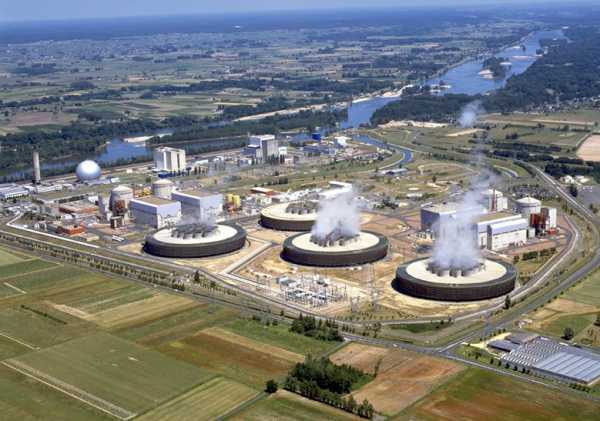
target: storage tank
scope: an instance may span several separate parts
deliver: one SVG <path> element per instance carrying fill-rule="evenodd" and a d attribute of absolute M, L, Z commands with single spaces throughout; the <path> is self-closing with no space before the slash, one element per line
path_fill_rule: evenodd
<path fill-rule="evenodd" d="M 531 197 L 524 197 L 524 198 L 517 200 L 517 211 L 531 224 L 531 215 L 541 213 L 541 201 Z"/>
<path fill-rule="evenodd" d="M 119 185 L 112 190 L 110 196 L 109 205 L 112 212 L 118 213 L 116 208 L 119 207 L 118 211 L 126 211 L 129 207 L 130 201 L 134 199 L 134 194 L 133 190 L 129 187 L 123 185 Z"/>
<path fill-rule="evenodd" d="M 160 179 L 152 183 L 152 195 L 164 199 L 170 200 L 172 194 L 173 188 L 173 184 L 170 180 L 166 179 Z"/>

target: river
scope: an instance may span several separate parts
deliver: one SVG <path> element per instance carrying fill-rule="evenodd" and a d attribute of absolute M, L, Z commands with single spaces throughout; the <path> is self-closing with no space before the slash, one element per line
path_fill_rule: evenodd
<path fill-rule="evenodd" d="M 484 79 L 478 74 L 482 69 L 483 58 L 467 61 L 451 68 L 439 77 L 426 81 L 429 85 L 439 84 L 441 80 L 452 86 L 444 93 L 483 94 L 501 88 L 511 76 L 520 74 L 527 70 L 536 60 L 536 51 L 541 48 L 540 39 L 565 39 L 562 30 L 538 31 L 525 38 L 522 43 L 499 52 L 496 56 L 508 58 L 512 64 L 504 79 Z M 138 158 L 147 157 L 150 161 L 152 153 L 152 147 L 147 146 L 145 142 L 127 142 L 122 139 L 113 139 L 103 148 L 94 155 L 89 157 L 102 165 Z M 339 125 L 342 129 L 357 128 L 364 124 L 369 124 L 371 117 L 376 110 L 391 102 L 399 100 L 398 97 L 374 97 L 354 103 L 348 108 L 348 118 Z M 63 160 L 43 163 L 42 168 L 46 170 L 73 167 L 82 159 L 69 158 Z M 192 153 L 202 147 L 207 141 L 189 142 L 179 146 Z M 30 176 L 31 170 L 14 172 L 8 176 Z M 160 132 L 152 135 L 168 134 L 171 132 Z"/>
<path fill-rule="evenodd" d="M 541 48 L 540 39 L 566 39 L 561 29 L 551 31 L 538 31 L 525 38 L 522 43 L 503 50 L 495 55 L 498 57 L 504 57 L 509 59 L 512 65 L 503 79 L 484 79 L 478 74 L 482 69 L 483 58 L 467 61 L 451 68 L 440 76 L 426 81 L 425 84 L 436 85 L 442 81 L 451 86 L 445 93 L 464 94 L 474 95 L 479 94 L 484 94 L 503 87 L 511 76 L 520 74 L 526 71 L 537 59 L 536 51 Z M 391 102 L 399 100 L 399 97 L 373 97 L 373 98 L 355 103 L 348 109 L 348 119 L 341 124 L 341 128 L 354 128 L 364 124 L 369 124 L 371 117 L 376 110 Z"/>

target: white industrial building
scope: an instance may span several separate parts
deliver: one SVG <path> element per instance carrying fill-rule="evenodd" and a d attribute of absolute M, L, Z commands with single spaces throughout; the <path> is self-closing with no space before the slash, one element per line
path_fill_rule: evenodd
<path fill-rule="evenodd" d="M 244 155 L 255 160 L 257 162 L 267 162 L 271 160 L 279 159 L 280 153 L 279 141 L 277 139 L 274 135 L 253 135 L 249 137 L 249 143 L 244 150 Z"/>
<path fill-rule="evenodd" d="M 185 150 L 168 147 L 159 147 L 154 150 L 154 162 L 155 170 L 159 172 L 178 172 L 186 170 L 186 155 Z"/>
<path fill-rule="evenodd" d="M 181 209 L 181 203 L 156 197 L 151 196 L 142 198 L 134 199 L 129 204 L 132 218 L 139 224 L 148 225 L 158 229 L 175 224 L 180 221 L 182 216 Z"/>
<path fill-rule="evenodd" d="M 503 222 L 514 221 L 524 221 L 521 215 L 517 215 L 506 212 L 498 212 L 486 214 L 481 216 L 476 224 L 477 230 L 477 243 L 480 248 L 488 248 L 488 227 L 492 225 L 498 224 Z"/>
<path fill-rule="evenodd" d="M 118 214 L 120 210 L 120 212 L 124 212 L 128 210 L 130 202 L 134 199 L 134 194 L 133 190 L 129 187 L 123 185 L 119 185 L 112 190 L 110 194 L 109 204 L 109 208 L 113 213 Z"/>
<path fill-rule="evenodd" d="M 494 189 L 486 189 L 482 194 L 484 201 L 484 205 L 488 211 L 493 212 L 499 212 L 504 211 L 508 209 L 508 198 L 504 196 L 502 192 L 498 190 Z"/>
<path fill-rule="evenodd" d="M 170 180 L 164 179 L 160 179 L 153 182 L 151 186 L 152 195 L 157 197 L 169 200 L 172 198 L 173 184 Z"/>
<path fill-rule="evenodd" d="M 550 207 L 542 207 L 541 212 L 542 218 L 544 222 L 544 226 L 542 228 L 546 231 L 553 230 L 557 228 L 557 209 Z"/>
<path fill-rule="evenodd" d="M 9 200 L 29 196 L 29 190 L 22 186 L 14 184 L 9 184 L 5 185 L 0 185 L 0 200 Z"/>
<path fill-rule="evenodd" d="M 171 195 L 172 200 L 175 200 L 181 203 L 182 207 L 182 213 L 186 216 L 202 219 L 218 219 L 222 214 L 224 201 L 223 194 L 219 193 L 214 193 L 196 190 L 192 190 L 190 191 L 173 191 Z"/>
<path fill-rule="evenodd" d="M 524 218 L 517 218 L 519 219 L 501 221 L 488 225 L 487 230 L 487 247 L 489 250 L 496 251 L 504 249 L 513 246 L 521 246 L 527 242 L 527 235 L 529 224 Z"/>

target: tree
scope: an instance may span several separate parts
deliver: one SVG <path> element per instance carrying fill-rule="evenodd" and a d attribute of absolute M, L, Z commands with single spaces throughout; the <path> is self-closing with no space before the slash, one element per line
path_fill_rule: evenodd
<path fill-rule="evenodd" d="M 198 270 L 197 270 L 194 275 L 194 283 L 198 284 L 199 282 L 200 284 L 200 274 Z"/>
<path fill-rule="evenodd" d="M 570 185 L 569 186 L 569 192 L 571 196 L 575 198 L 578 197 L 578 189 L 576 185 L 572 184 Z"/>
<path fill-rule="evenodd" d="M 278 383 L 272 379 L 266 382 L 265 392 L 271 394 L 277 392 L 278 388 Z"/>
<path fill-rule="evenodd" d="M 504 308 L 507 310 L 511 308 L 512 304 L 511 299 L 509 295 L 506 295 L 505 299 Z"/>
<path fill-rule="evenodd" d="M 563 339 L 570 341 L 574 336 L 574 332 L 572 328 L 570 327 L 566 327 L 564 330 L 563 335 Z"/>
<path fill-rule="evenodd" d="M 599 313 L 596 318 L 596 320 L 594 324 L 596 325 L 594 326 L 600 326 L 600 313 Z"/>

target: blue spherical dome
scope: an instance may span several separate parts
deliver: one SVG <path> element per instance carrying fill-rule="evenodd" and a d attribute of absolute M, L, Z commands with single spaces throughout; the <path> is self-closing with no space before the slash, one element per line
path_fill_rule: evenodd
<path fill-rule="evenodd" d="M 95 162 L 91 160 L 85 160 L 78 165 L 76 169 L 76 175 L 80 181 L 89 181 L 94 180 L 99 178 L 101 174 L 101 169 L 99 165 Z"/>

